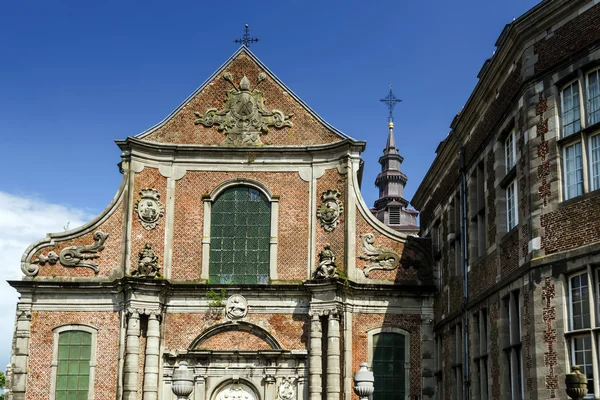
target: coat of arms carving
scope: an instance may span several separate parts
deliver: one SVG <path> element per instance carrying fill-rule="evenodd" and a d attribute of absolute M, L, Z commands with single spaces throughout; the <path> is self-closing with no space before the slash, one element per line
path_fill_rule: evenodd
<path fill-rule="evenodd" d="M 145 188 L 140 191 L 141 198 L 136 202 L 134 207 L 136 212 L 143 227 L 148 230 L 152 229 L 156 227 L 160 218 L 164 215 L 164 208 L 159 201 L 160 195 L 156 189 Z"/>
<path fill-rule="evenodd" d="M 317 210 L 317 215 L 325 231 L 329 232 L 333 231 L 339 222 L 340 217 L 343 212 L 343 205 L 339 198 L 341 195 L 339 191 L 335 190 L 329 190 L 326 192 L 322 193 L 322 201 Z"/>
<path fill-rule="evenodd" d="M 208 109 L 204 115 L 198 112 L 193 113 L 198 117 L 195 121 L 196 125 L 200 124 L 207 127 L 218 125 L 219 132 L 223 132 L 227 135 L 224 145 L 261 145 L 260 135 L 268 133 L 270 125 L 280 129 L 284 127 L 292 127 L 292 122 L 289 120 L 294 114 L 285 115 L 282 111 L 275 109 L 269 110 L 265 109 L 263 95 L 257 88 L 266 78 L 266 74 L 261 72 L 258 76 L 258 82 L 254 89 L 250 90 L 250 80 L 244 75 L 237 87 L 233 81 L 232 73 L 225 73 L 223 78 L 234 87 L 227 94 L 224 109 L 220 111 L 215 108 Z"/>

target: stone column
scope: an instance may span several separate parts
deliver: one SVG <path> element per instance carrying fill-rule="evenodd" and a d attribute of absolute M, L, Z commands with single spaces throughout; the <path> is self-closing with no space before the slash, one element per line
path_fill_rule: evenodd
<path fill-rule="evenodd" d="M 140 323 L 139 312 L 136 310 L 129 310 L 128 313 L 129 314 L 126 334 L 127 335 L 125 356 L 124 375 L 124 385 L 123 383 L 124 394 L 123 398 L 126 400 L 137 400 L 139 362 L 140 344 L 139 338 L 140 336 Z"/>
<path fill-rule="evenodd" d="M 143 400 L 157 400 L 158 388 L 159 361 L 160 345 L 160 322 L 158 312 L 154 311 L 149 313 L 148 320 L 145 359 L 144 374 Z"/>
<path fill-rule="evenodd" d="M 24 310 L 18 308 L 15 333 L 15 337 L 13 343 L 13 354 L 11 358 L 12 370 L 10 380 L 9 378 L 10 391 L 7 397 L 14 400 L 21 400 L 25 399 L 26 386 L 27 368 L 29 352 L 30 336 L 31 313 L 30 309 Z"/>
<path fill-rule="evenodd" d="M 269 373 L 268 372 L 264 379 L 265 388 L 264 393 L 264 399 L 267 400 L 276 400 L 276 379 L 274 375 Z"/>
<path fill-rule="evenodd" d="M 310 400 L 322 400 L 322 331 L 320 317 L 319 313 L 315 312 L 311 312 L 310 341 L 309 377 L 309 384 Z"/>
<path fill-rule="evenodd" d="M 327 347 L 327 366 L 326 370 L 327 376 L 327 391 L 326 400 L 340 400 L 340 328 L 340 317 L 337 310 L 330 311 L 328 316 Z"/>

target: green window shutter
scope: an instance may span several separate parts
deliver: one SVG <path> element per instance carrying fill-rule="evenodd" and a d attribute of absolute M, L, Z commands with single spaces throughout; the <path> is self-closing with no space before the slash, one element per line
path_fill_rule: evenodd
<path fill-rule="evenodd" d="M 393 400 L 405 398 L 405 392 L 408 370 L 406 367 L 406 336 L 395 333 L 381 333 L 373 336 L 373 361 L 372 366 L 375 380 L 374 384 L 375 390 L 373 397 L 374 400 Z"/>
<path fill-rule="evenodd" d="M 269 257 L 271 214 L 270 203 L 262 193 L 249 187 L 239 186 L 227 190 L 219 196 L 212 206 L 211 215 L 210 274 L 210 282 L 224 284 L 269 284 Z"/>
<path fill-rule="evenodd" d="M 59 333 L 57 375 L 55 396 L 57 400 L 84 400 L 88 398 L 89 380 L 89 375 L 91 355 L 91 333 L 73 330 Z"/>

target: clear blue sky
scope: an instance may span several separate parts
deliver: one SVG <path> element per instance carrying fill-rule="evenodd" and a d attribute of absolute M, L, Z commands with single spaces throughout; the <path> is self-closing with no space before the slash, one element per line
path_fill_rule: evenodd
<path fill-rule="evenodd" d="M 485 59 L 492 55 L 495 41 L 505 25 L 536 4 L 537 0 L 514 0 L 492 1 L 471 0 L 395 1 L 284 1 L 272 2 L 238 1 L 223 2 L 159 1 L 132 2 L 120 1 L 8 1 L 0 5 L 0 135 L 2 146 L 0 191 L 23 195 L 35 195 L 49 202 L 82 208 L 96 214 L 110 202 L 121 180 L 116 166 L 120 153 L 113 141 L 141 132 L 166 116 L 211 74 L 239 47 L 231 41 L 242 34 L 245 22 L 261 41 L 250 49 L 298 95 L 331 124 L 356 139 L 367 140 L 363 194 L 370 206 L 378 195 L 372 183 L 379 169 L 377 162 L 385 142 L 387 110 L 379 100 L 387 94 L 389 82 L 393 82 L 395 94 L 404 101 L 395 110 L 396 138 L 405 161 L 402 168 L 409 178 L 405 196 L 410 199 L 434 157 L 435 147 L 447 134 L 451 120 L 462 107 L 476 83 L 477 74 Z"/>

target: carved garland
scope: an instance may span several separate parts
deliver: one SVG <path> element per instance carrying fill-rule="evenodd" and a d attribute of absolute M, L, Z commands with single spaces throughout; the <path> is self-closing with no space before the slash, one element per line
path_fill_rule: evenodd
<path fill-rule="evenodd" d="M 47 255 L 41 254 L 37 259 L 32 261 L 32 264 L 23 264 L 22 269 L 23 273 L 28 276 L 34 276 L 38 274 L 40 266 L 43 266 L 47 263 L 54 266 L 59 260 L 62 267 L 84 267 L 92 269 L 97 274 L 99 271 L 98 264 L 91 262 L 90 260 L 99 258 L 98 252 L 104 249 L 104 242 L 110 235 L 99 230 L 93 234 L 94 243 L 90 245 L 76 246 L 65 247 L 58 256 L 54 251 L 50 251 Z"/>

